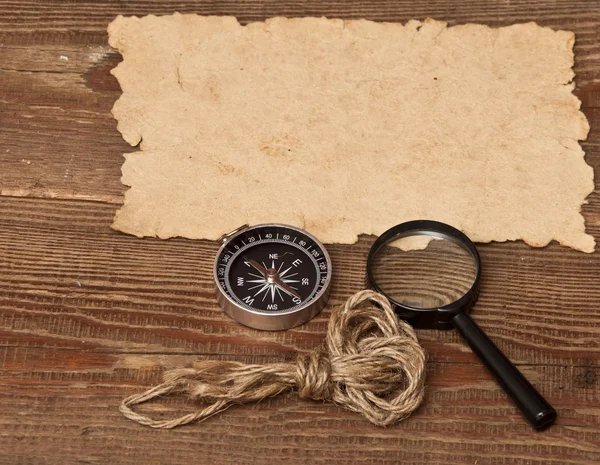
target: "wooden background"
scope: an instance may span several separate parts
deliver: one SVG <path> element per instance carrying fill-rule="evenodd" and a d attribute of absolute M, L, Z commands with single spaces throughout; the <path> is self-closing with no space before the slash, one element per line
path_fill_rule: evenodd
<path fill-rule="evenodd" d="M 234 408 L 206 422 L 170 431 L 154 431 L 127 420 L 116 410 L 121 398 L 157 383 L 164 368 L 184 366 L 201 357 L 261 362 L 291 360 L 296 352 L 310 349 L 322 343 L 330 309 L 362 287 L 366 253 L 373 238 L 364 237 L 354 246 L 329 246 L 336 272 L 330 305 L 317 319 L 293 331 L 270 333 L 243 328 L 222 314 L 213 297 L 210 269 L 217 244 L 203 241 L 139 239 L 121 234 L 108 228 L 125 192 L 119 180 L 123 153 L 135 150 L 123 141 L 109 110 L 122 92 L 109 72 L 121 59 L 107 44 L 106 26 L 116 15 L 186 13 L 235 15 L 244 23 L 274 16 L 320 16 L 395 21 L 430 17 L 447 20 L 451 25 L 474 22 L 497 26 L 529 21 L 576 32 L 576 89 L 593 130 L 583 146 L 600 186 L 600 4 L 596 1 L 547 0 L 377 1 L 244 1 L 93 0 L 50 1 L 0 0 L 0 464 L 240 464 L 366 463 L 371 464 L 600 464 L 600 252 L 590 255 L 553 245 L 535 250 L 519 242 L 480 246 L 485 273 L 475 318 L 558 410 L 559 422 L 547 432 L 534 433 L 455 332 L 420 331 L 418 335 L 429 353 L 427 401 L 411 419 L 385 430 L 335 406 L 298 399 L 294 394 L 254 405 Z M 600 196 L 597 189 L 583 210 L 588 230 L 600 241 Z M 168 398 L 143 408 L 159 416 L 193 409 L 192 404 Z"/>

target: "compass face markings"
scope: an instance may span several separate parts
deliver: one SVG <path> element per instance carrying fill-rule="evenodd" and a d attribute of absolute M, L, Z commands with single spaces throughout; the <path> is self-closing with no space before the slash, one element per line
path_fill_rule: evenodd
<path fill-rule="evenodd" d="M 248 291 L 258 289 L 251 297 L 258 297 L 262 295 L 261 301 L 264 301 L 269 295 L 271 304 L 274 304 L 278 299 L 283 302 L 285 301 L 281 287 L 274 282 L 269 282 L 267 277 L 261 276 L 252 272 L 247 272 L 248 276 L 255 277 L 258 279 L 245 279 L 241 276 L 237 278 L 237 283 L 251 283 L 256 285 L 247 288 Z M 291 289 L 297 291 L 299 287 L 291 285 L 302 281 L 295 279 L 290 279 L 298 275 L 298 272 L 288 274 L 293 268 L 298 266 L 302 263 L 301 259 L 295 258 L 293 253 L 289 253 L 284 254 L 294 257 L 295 259 L 291 266 L 282 271 L 277 271 L 282 269 L 284 265 L 287 265 L 284 259 L 279 260 L 272 257 L 269 269 L 264 260 L 260 262 L 265 270 L 276 270 L 281 282 L 288 284 Z M 304 278 L 304 281 L 310 284 L 310 278 Z M 283 292 L 293 297 L 285 288 Z M 269 254 L 274 255 L 278 256 L 278 254 Z"/>
<path fill-rule="evenodd" d="M 325 258 L 327 253 L 312 237 L 297 234 L 296 230 L 276 225 L 266 225 L 258 232 L 250 232 L 234 237 L 220 253 L 215 269 L 221 289 L 236 303 L 249 309 L 267 312 L 284 312 L 308 305 L 328 281 L 330 263 Z M 293 236 L 287 231 L 293 231 Z"/>

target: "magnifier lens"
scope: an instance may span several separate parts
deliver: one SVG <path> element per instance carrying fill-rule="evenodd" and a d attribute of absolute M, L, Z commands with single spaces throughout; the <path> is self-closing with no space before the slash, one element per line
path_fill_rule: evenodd
<path fill-rule="evenodd" d="M 417 220 L 397 225 L 384 232 L 373 244 L 368 256 L 367 275 L 369 285 L 385 295 L 395 306 L 397 314 L 418 328 L 456 328 L 513 400 L 533 427 L 541 429 L 551 425 L 557 418 L 556 411 L 536 390 L 467 313 L 477 298 L 480 268 L 479 255 L 473 243 L 460 231 L 446 224 L 429 220 Z"/>
<path fill-rule="evenodd" d="M 392 238 L 378 250 L 372 261 L 373 278 L 382 292 L 392 299 L 401 304 L 420 309 L 429 309 L 438 308 L 455 302 L 468 292 L 474 284 L 477 273 L 476 261 L 473 255 L 460 245 L 431 231 L 412 231 Z"/>

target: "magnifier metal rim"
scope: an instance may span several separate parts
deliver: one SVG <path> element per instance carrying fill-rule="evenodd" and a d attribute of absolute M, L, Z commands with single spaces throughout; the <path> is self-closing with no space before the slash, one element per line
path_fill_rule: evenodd
<path fill-rule="evenodd" d="M 442 312 L 451 318 L 445 318 L 427 327 L 434 327 L 438 325 L 451 327 L 450 319 L 459 312 L 469 312 L 478 297 L 481 268 L 480 256 L 473 242 L 463 233 L 457 229 L 447 224 L 431 220 L 416 220 L 399 224 L 389 229 L 378 237 L 370 249 L 367 261 L 367 276 L 370 286 L 376 291 L 386 296 L 391 303 L 395 306 L 398 313 L 414 312 L 418 320 L 419 315 L 430 315 L 435 312 Z M 373 268 L 373 261 L 379 249 L 391 241 L 405 237 L 419 235 L 443 238 L 456 244 L 472 255 L 475 262 L 476 271 L 475 278 L 471 287 L 465 294 L 455 301 L 440 307 L 425 308 L 413 307 L 397 301 L 391 297 L 379 287 L 374 277 Z M 415 326 L 419 326 L 417 320 Z"/>

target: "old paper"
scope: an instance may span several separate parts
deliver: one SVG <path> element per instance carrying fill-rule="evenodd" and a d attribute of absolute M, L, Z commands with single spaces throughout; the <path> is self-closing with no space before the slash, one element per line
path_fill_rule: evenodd
<path fill-rule="evenodd" d="M 215 238 L 245 223 L 281 222 L 305 228 L 327 243 L 353 243 L 359 234 L 379 234 L 394 224 L 413 219 L 433 219 L 452 224 L 478 242 L 520 240 L 539 247 L 553 240 L 585 252 L 594 251 L 594 238 L 586 234 L 580 207 L 593 188 L 593 169 L 585 163 L 578 141 L 586 138 L 589 128 L 577 98 L 572 94 L 574 33 L 548 29 L 529 23 L 494 29 L 480 25 L 451 26 L 432 20 L 399 24 L 305 18 L 295 19 L 276 18 L 242 27 L 235 18 L 175 14 L 167 17 L 117 18 L 109 27 L 110 44 L 121 52 L 125 60 L 113 71 L 124 92 L 112 110 L 125 140 L 134 146 L 141 142 L 141 150 L 124 156 L 123 183 L 130 186 L 112 227 L 139 236 Z"/>

